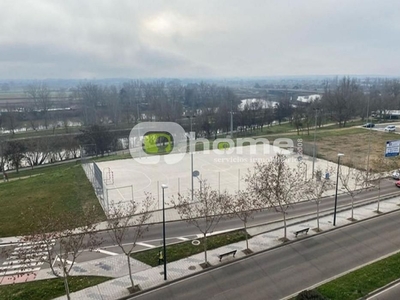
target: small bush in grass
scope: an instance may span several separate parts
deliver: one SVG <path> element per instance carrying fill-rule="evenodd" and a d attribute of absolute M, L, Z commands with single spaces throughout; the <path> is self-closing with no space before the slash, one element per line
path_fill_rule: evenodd
<path fill-rule="evenodd" d="M 304 290 L 297 295 L 295 299 L 298 300 L 325 300 L 327 299 L 320 294 L 320 293 L 315 290 Z"/>

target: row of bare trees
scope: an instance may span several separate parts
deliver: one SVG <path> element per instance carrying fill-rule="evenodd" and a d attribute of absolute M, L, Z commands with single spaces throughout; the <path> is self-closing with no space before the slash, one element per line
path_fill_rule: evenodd
<path fill-rule="evenodd" d="M 20 166 L 28 166 L 32 168 L 48 163 L 58 162 L 70 159 L 75 159 L 84 156 L 104 155 L 107 151 L 114 151 L 118 149 L 118 144 L 115 136 L 106 126 L 94 125 L 81 130 L 80 135 L 65 135 L 61 138 L 58 136 L 46 136 L 28 139 L 12 140 L 0 142 L 0 156 L 1 162 L 0 167 L 0 171 L 14 169 L 18 173 Z"/>
<path fill-rule="evenodd" d="M 34 167 L 48 163 L 70 159 L 78 158 L 80 155 L 80 148 L 79 141 L 73 136 L 65 136 L 61 139 L 53 136 L 44 136 L 44 137 L 22 140 L 15 140 L 5 141 L 1 143 L 0 152 L 1 162 L 0 171 L 14 169 L 18 172 L 21 166 L 28 166 L 33 169 Z"/>
<path fill-rule="evenodd" d="M 371 111 L 400 109 L 400 80 L 390 79 L 361 82 L 355 78 L 345 77 L 339 80 L 326 82 L 322 99 L 310 104 L 303 104 L 295 102 L 295 94 L 286 93 L 277 98 L 272 96 L 270 100 L 278 102 L 273 106 L 264 107 L 261 100 L 268 100 L 268 92 L 263 93 L 259 101 L 253 102 L 238 110 L 239 99 L 234 89 L 204 82 L 184 85 L 174 81 L 159 81 L 147 82 L 139 80 L 126 82 L 119 86 L 112 85 L 108 86 L 91 83 L 83 83 L 67 92 L 63 90 L 55 92 L 44 84 L 29 85 L 24 90 L 29 101 L 21 108 L 10 103 L 7 109 L 0 117 L 0 125 L 14 132 L 22 123 L 36 130 L 40 124 L 47 129 L 61 121 L 68 125 L 68 118 L 81 121 L 83 125 L 104 124 L 134 124 L 142 120 L 172 121 L 187 125 L 184 115 L 195 115 L 199 117 L 195 119 L 196 132 L 206 135 L 222 130 L 228 131 L 230 119 L 230 112 L 234 111 L 234 124 L 243 128 L 258 127 L 277 121 L 289 120 L 294 122 L 297 128 L 309 128 L 315 117 L 314 108 L 318 108 L 321 112 L 320 116 L 337 123 L 341 126 L 345 126 L 349 120 L 355 117 L 366 118 L 367 108 Z M 68 107 L 72 106 L 74 110 L 55 112 L 51 108 Z"/>

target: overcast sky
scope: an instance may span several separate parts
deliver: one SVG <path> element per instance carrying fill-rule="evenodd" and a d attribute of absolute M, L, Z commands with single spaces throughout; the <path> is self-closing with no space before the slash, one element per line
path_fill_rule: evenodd
<path fill-rule="evenodd" d="M 133 78 L 156 77 L 238 77 L 292 75 L 379 75 L 400 76 L 400 1 L 396 0 L 218 0 L 166 0 L 162 1 L 142 0 L 0 0 L 0 79 L 89 78 L 129 77 Z"/>

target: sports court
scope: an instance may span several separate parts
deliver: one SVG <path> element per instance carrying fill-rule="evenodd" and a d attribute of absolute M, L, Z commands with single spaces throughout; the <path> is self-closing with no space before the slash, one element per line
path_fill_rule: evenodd
<path fill-rule="evenodd" d="M 148 158 L 127 159 L 96 163 L 102 172 L 104 196 L 102 206 L 105 211 L 113 204 L 126 202 L 134 199 L 140 208 L 141 201 L 145 196 L 144 192 L 150 192 L 155 199 L 154 209 L 162 209 L 162 183 L 168 186 L 165 190 L 165 206 L 170 208 L 169 198 L 179 193 L 189 195 L 191 190 L 191 154 L 187 153 L 179 162 L 172 164 L 167 164 L 161 155 L 159 163 L 147 164 Z M 255 162 L 264 162 L 272 158 L 278 153 L 288 155 L 287 161 L 292 168 L 299 168 L 305 178 L 310 178 L 312 174 L 312 157 L 299 155 L 287 150 L 271 145 L 255 145 L 233 148 L 228 151 L 224 150 L 213 150 L 193 153 L 193 171 L 199 171 L 199 177 L 193 177 L 193 186 L 195 190 L 200 188 L 201 181 L 207 181 L 215 190 L 222 191 L 226 190 L 231 193 L 246 188 L 245 178 L 249 171 L 254 169 Z M 337 167 L 334 163 L 318 159 L 315 164 L 315 170 L 320 169 L 324 175 L 329 167 Z"/>

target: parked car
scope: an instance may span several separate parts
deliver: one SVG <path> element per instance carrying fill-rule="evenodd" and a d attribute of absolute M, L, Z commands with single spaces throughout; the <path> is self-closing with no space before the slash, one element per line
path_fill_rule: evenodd
<path fill-rule="evenodd" d="M 370 128 L 375 127 L 375 124 L 371 123 L 367 123 L 361 126 L 363 127 Z"/>
<path fill-rule="evenodd" d="M 398 181 L 396 181 L 395 185 L 400 188 L 400 180 Z"/>
<path fill-rule="evenodd" d="M 398 180 L 400 180 L 400 170 L 397 170 L 392 173 L 392 178 Z"/>
<path fill-rule="evenodd" d="M 391 132 L 395 132 L 396 130 L 396 126 L 394 125 L 389 125 L 385 127 L 384 130 L 384 131 Z"/>

